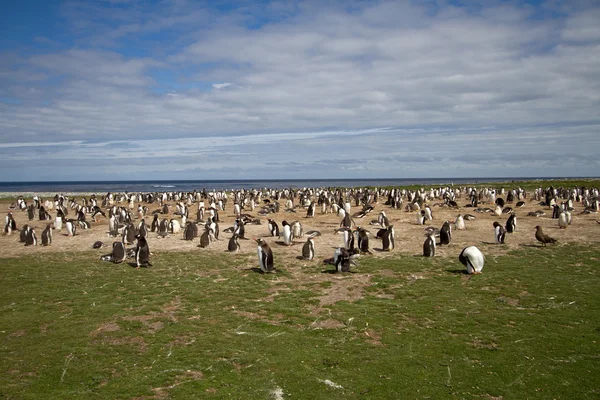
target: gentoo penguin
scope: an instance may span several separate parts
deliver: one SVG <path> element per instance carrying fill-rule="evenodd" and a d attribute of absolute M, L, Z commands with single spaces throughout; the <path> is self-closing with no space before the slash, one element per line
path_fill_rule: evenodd
<path fill-rule="evenodd" d="M 244 239 L 245 237 L 245 224 L 243 219 L 239 218 L 235 220 L 233 234 L 237 234 L 238 238 L 240 238 Z"/>
<path fill-rule="evenodd" d="M 349 228 L 341 228 L 343 229 L 344 241 L 344 248 L 345 248 L 350 251 L 354 250 L 355 246 L 355 239 L 353 231 Z"/>
<path fill-rule="evenodd" d="M 473 246 L 468 246 L 463 249 L 459 256 L 459 260 L 467 269 L 467 274 L 480 274 L 484 265 L 485 258 L 483 254 L 477 247 Z"/>
<path fill-rule="evenodd" d="M 126 260 L 126 251 L 125 246 L 123 242 L 117 241 L 113 242 L 112 249 L 111 258 L 114 263 L 120 263 Z"/>
<path fill-rule="evenodd" d="M 303 234 L 303 228 L 300 222 L 298 221 L 293 221 L 291 225 L 292 236 L 293 240 L 295 238 L 300 239 L 298 238 L 302 238 Z"/>
<path fill-rule="evenodd" d="M 53 240 L 52 234 L 53 224 L 51 223 L 46 225 L 46 227 L 42 233 L 42 245 L 45 246 L 50 246 L 52 243 L 52 238 Z"/>
<path fill-rule="evenodd" d="M 5 221 L 4 232 L 5 234 L 10 235 L 12 231 L 17 230 L 17 226 L 11 211 L 10 213 L 10 210 L 6 217 Z"/>
<path fill-rule="evenodd" d="M 428 257 L 434 257 L 435 255 L 436 247 L 436 243 L 434 239 L 431 235 L 427 235 L 427 236 L 423 245 L 423 256 Z"/>
<path fill-rule="evenodd" d="M 516 231 L 517 225 L 517 221 L 516 216 L 513 212 L 513 214 L 510 214 L 506 222 L 506 229 L 505 227 L 506 232 L 510 233 L 514 233 Z"/>
<path fill-rule="evenodd" d="M 166 237 L 168 234 L 169 223 L 168 219 L 164 218 L 160 221 L 158 228 L 158 235 L 161 237 Z"/>
<path fill-rule="evenodd" d="M 450 243 L 452 234 L 451 233 L 451 227 L 448 221 L 445 221 L 440 230 L 440 244 L 443 245 L 447 245 Z"/>
<path fill-rule="evenodd" d="M 369 250 L 369 240 L 367 231 L 363 228 L 357 227 L 358 237 L 358 249 L 359 249 L 361 253 L 365 253 L 372 254 Z"/>
<path fill-rule="evenodd" d="M 119 236 L 119 221 L 117 216 L 116 215 L 112 215 L 109 220 L 109 236 L 115 237 Z"/>
<path fill-rule="evenodd" d="M 76 230 L 77 226 L 75 222 L 71 219 L 70 219 L 66 221 L 65 226 L 67 233 L 68 236 L 75 236 L 76 234 Z"/>
<path fill-rule="evenodd" d="M 382 238 L 383 250 L 384 251 L 391 251 L 394 249 L 395 245 L 395 234 L 394 230 L 393 225 L 389 225 L 383 234 Z"/>
<path fill-rule="evenodd" d="M 425 223 L 426 218 L 425 217 L 425 211 L 423 210 L 421 210 L 416 212 L 417 217 L 416 221 L 418 225 L 424 225 Z"/>
<path fill-rule="evenodd" d="M 92 248 L 95 249 L 99 249 L 103 247 L 104 245 L 105 244 L 101 241 L 97 241 L 93 243 Z"/>
<path fill-rule="evenodd" d="M 280 236 L 279 227 L 276 222 L 272 219 L 268 219 L 268 228 L 270 233 L 272 237 L 278 237 Z"/>
<path fill-rule="evenodd" d="M 257 252 L 259 264 L 262 273 L 268 273 L 274 270 L 273 258 L 273 254 L 271 249 L 267 243 L 263 239 L 259 238 L 258 239 L 254 239 L 258 244 L 257 248 Z"/>
<path fill-rule="evenodd" d="M 386 215 L 384 211 L 381 211 L 378 217 L 378 221 L 382 228 L 387 229 L 389 225 L 389 220 Z"/>
<path fill-rule="evenodd" d="M 205 228 L 204 232 L 203 233 L 200 237 L 200 246 L 201 248 L 205 248 L 209 246 L 211 242 L 211 231 L 209 228 Z"/>
<path fill-rule="evenodd" d="M 458 230 L 465 230 L 466 228 L 463 216 L 462 215 L 458 215 L 455 221 L 455 228 Z"/>
<path fill-rule="evenodd" d="M 340 224 L 341 227 L 345 227 L 350 228 L 352 227 L 353 223 L 352 219 L 349 213 L 345 213 Z M 342 210 L 341 208 L 340 210 Z"/>
<path fill-rule="evenodd" d="M 159 219 L 158 214 L 154 214 L 153 220 L 151 224 L 151 232 L 155 232 L 158 230 L 159 226 Z"/>
<path fill-rule="evenodd" d="M 35 209 L 33 204 L 30 204 L 27 208 L 28 219 L 29 221 L 33 221 L 35 217 Z"/>
<path fill-rule="evenodd" d="M 61 231 L 63 226 L 64 218 L 65 218 L 63 212 L 59 209 L 55 218 L 54 224 L 54 228 L 58 231 Z"/>
<path fill-rule="evenodd" d="M 538 241 L 541 242 L 544 247 L 545 247 L 547 243 L 553 244 L 557 242 L 557 240 L 543 233 L 542 229 L 543 228 L 539 225 L 535 227 L 536 231 L 535 236 Z"/>
<path fill-rule="evenodd" d="M 339 248 L 335 251 L 333 259 L 335 267 L 337 272 L 350 272 L 350 268 L 351 264 L 357 265 L 354 260 L 359 254 L 357 248 L 355 251 L 351 252 L 343 248 Z"/>
<path fill-rule="evenodd" d="M 150 252 L 148 244 L 146 238 L 136 234 L 137 243 L 135 251 L 136 268 L 151 266 L 153 265 L 149 262 Z"/>
<path fill-rule="evenodd" d="M 35 231 L 33 227 L 29 227 L 26 234 L 25 242 L 25 246 L 36 246 L 37 244 L 37 237 Z"/>
<path fill-rule="evenodd" d="M 135 228 L 133 224 L 126 224 L 124 228 L 122 234 L 122 239 L 123 243 L 128 244 L 133 244 L 135 240 L 136 236 L 136 233 Z"/>
<path fill-rule="evenodd" d="M 313 260 L 315 255 L 315 248 L 314 241 L 313 237 L 309 237 L 302 247 L 302 255 L 303 259 L 309 260 Z"/>
<path fill-rule="evenodd" d="M 290 225 L 284 220 L 282 223 L 282 231 L 283 241 L 285 245 L 290 246 L 293 244 L 292 238 L 292 234 Z"/>
<path fill-rule="evenodd" d="M 169 222 L 169 229 L 170 233 L 175 234 L 179 233 L 180 231 L 181 226 L 178 220 L 174 219 L 171 219 Z"/>
<path fill-rule="evenodd" d="M 196 224 L 190 221 L 189 221 L 186 226 L 184 230 L 184 236 L 183 234 L 184 240 L 192 241 L 198 234 L 198 228 Z"/>
<path fill-rule="evenodd" d="M 506 229 L 498 222 L 494 221 L 493 225 L 494 229 L 495 242 L 499 244 L 504 244 L 505 242 Z"/>
<path fill-rule="evenodd" d="M 241 247 L 240 246 L 238 239 L 238 236 L 235 232 L 230 239 L 228 243 L 228 251 L 231 252 L 235 252 L 239 251 Z"/>
<path fill-rule="evenodd" d="M 315 205 L 314 201 L 311 201 L 308 207 L 306 216 L 307 218 L 311 218 L 314 217 L 315 213 Z"/>
<path fill-rule="evenodd" d="M 497 216 L 501 216 L 502 214 L 502 207 L 498 205 L 496 205 L 494 210 L 494 214 Z"/>
<path fill-rule="evenodd" d="M 148 233 L 148 228 L 146 224 L 145 219 L 142 218 L 142 219 L 138 226 L 137 230 L 139 235 L 145 237 L 147 237 Z"/>
<path fill-rule="evenodd" d="M 553 210 L 552 219 L 558 219 L 561 211 L 562 211 L 561 207 L 559 205 L 555 204 L 553 206 Z"/>
<path fill-rule="evenodd" d="M 433 220 L 432 210 L 431 209 L 429 205 L 427 205 L 423 208 L 425 219 L 426 221 Z"/>
<path fill-rule="evenodd" d="M 565 211 L 561 211 L 558 217 L 558 225 L 560 229 L 566 229 L 568 226 L 569 225 L 567 217 L 567 212 Z"/>
<path fill-rule="evenodd" d="M 218 240 L 220 231 L 218 223 L 216 222 L 217 220 L 213 217 L 209 217 L 205 225 L 205 229 L 209 230 L 210 236 L 211 234 L 211 239 L 216 240 Z"/>
<path fill-rule="evenodd" d="M 19 242 L 24 243 L 26 242 L 28 233 L 31 228 L 29 225 L 25 224 L 26 225 L 23 225 L 20 231 L 19 240 Z"/>

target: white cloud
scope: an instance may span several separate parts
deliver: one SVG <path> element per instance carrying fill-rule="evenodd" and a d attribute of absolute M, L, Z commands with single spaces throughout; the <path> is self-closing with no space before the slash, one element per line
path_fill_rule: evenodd
<path fill-rule="evenodd" d="M 214 83 L 212 86 L 213 88 L 218 90 L 226 88 L 232 85 L 232 83 L 226 82 L 222 83 Z"/>

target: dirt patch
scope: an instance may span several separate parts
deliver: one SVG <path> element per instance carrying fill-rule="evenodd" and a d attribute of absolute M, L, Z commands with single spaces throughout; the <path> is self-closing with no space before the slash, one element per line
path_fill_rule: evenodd
<path fill-rule="evenodd" d="M 330 287 L 324 289 L 324 294 L 318 297 L 321 307 L 334 304 L 340 301 L 344 301 L 353 302 L 363 297 L 365 287 L 370 286 L 371 279 L 369 275 L 359 275 L 357 276 L 336 278 L 332 278 Z"/>
<path fill-rule="evenodd" d="M 100 325 L 97 329 L 91 332 L 91 336 L 100 335 L 109 332 L 115 332 L 120 330 L 120 329 L 119 325 L 115 322 L 107 322 L 109 323 L 104 323 Z"/>
<path fill-rule="evenodd" d="M 310 326 L 311 329 L 338 329 L 343 328 L 346 326 L 344 324 L 339 321 L 334 319 L 329 318 L 322 320 L 318 320 L 312 323 Z"/>

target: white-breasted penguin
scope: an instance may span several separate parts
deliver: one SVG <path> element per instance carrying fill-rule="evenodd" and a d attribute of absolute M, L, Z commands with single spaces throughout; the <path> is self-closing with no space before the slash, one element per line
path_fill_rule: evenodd
<path fill-rule="evenodd" d="M 67 232 L 67 236 L 75 236 L 76 234 L 77 225 L 75 221 L 71 219 L 70 219 L 66 221 L 65 226 Z"/>
<path fill-rule="evenodd" d="M 35 231 L 33 227 L 28 227 L 27 232 L 26 230 L 25 246 L 37 246 L 37 237 Z"/>
<path fill-rule="evenodd" d="M 303 229 L 302 225 L 299 221 L 295 221 L 291 223 L 292 239 L 296 238 L 297 239 L 302 238 L 303 234 Z"/>
<path fill-rule="evenodd" d="M 459 256 L 459 260 L 467 269 L 467 274 L 480 274 L 484 265 L 485 258 L 482 252 L 475 246 L 468 246 L 463 249 Z"/>
<path fill-rule="evenodd" d="M 257 252 L 260 269 L 262 273 L 268 273 L 274 270 L 274 266 L 273 255 L 272 251 L 268 244 L 261 238 L 257 238 L 259 239 L 254 239 L 258 244 L 257 248 Z"/>
<path fill-rule="evenodd" d="M 150 252 L 148 244 L 146 238 L 136 234 L 137 243 L 135 251 L 136 268 L 152 266 L 149 259 L 150 257 Z"/>
<path fill-rule="evenodd" d="M 511 233 L 515 232 L 517 227 L 517 219 L 515 214 L 513 213 L 509 215 L 509 216 L 506 223 L 506 232 Z"/>
<path fill-rule="evenodd" d="M 228 251 L 231 252 L 235 252 L 239 251 L 241 247 L 240 246 L 238 239 L 238 234 L 234 233 L 230 239 L 228 243 Z"/>
<path fill-rule="evenodd" d="M 381 226 L 381 227 L 385 229 L 388 228 L 389 224 L 389 220 L 384 211 L 381 211 L 378 217 L 378 222 Z"/>
<path fill-rule="evenodd" d="M 568 226 L 569 225 L 567 217 L 567 213 L 566 211 L 562 211 L 559 213 L 558 220 L 558 227 L 561 229 L 566 229 Z"/>
<path fill-rule="evenodd" d="M 303 259 L 309 260 L 313 260 L 315 255 L 315 246 L 313 237 L 309 237 L 302 247 L 302 255 Z"/>
<path fill-rule="evenodd" d="M 289 224 L 284 220 L 282 223 L 282 231 L 283 241 L 285 245 L 290 246 L 293 244 L 291 228 Z"/>
<path fill-rule="evenodd" d="M 423 256 L 428 257 L 433 257 L 435 256 L 436 248 L 436 242 L 433 236 L 431 235 L 427 235 L 423 245 Z"/>
<path fill-rule="evenodd" d="M 279 237 L 280 235 L 279 227 L 276 222 L 272 219 L 268 219 L 268 228 L 271 236 L 274 237 Z"/>
<path fill-rule="evenodd" d="M 465 230 L 466 228 L 463 216 L 462 215 L 458 215 L 455 221 L 455 228 L 458 230 Z"/>
<path fill-rule="evenodd" d="M 498 222 L 494 221 L 493 225 L 494 229 L 494 232 L 495 242 L 499 244 L 504 244 L 505 242 L 506 229 Z"/>
<path fill-rule="evenodd" d="M 383 251 L 392 251 L 395 247 L 395 234 L 393 225 L 389 225 L 385 231 L 382 236 L 382 239 Z"/>

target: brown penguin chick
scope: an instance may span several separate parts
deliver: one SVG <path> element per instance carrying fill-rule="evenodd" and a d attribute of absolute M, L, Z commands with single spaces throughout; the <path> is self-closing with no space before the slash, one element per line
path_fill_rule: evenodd
<path fill-rule="evenodd" d="M 540 227 L 539 225 L 535 227 L 536 231 L 535 236 L 537 240 L 543 244 L 545 247 L 547 243 L 551 243 L 553 244 L 557 242 L 557 240 L 543 233 L 541 226 Z"/>

